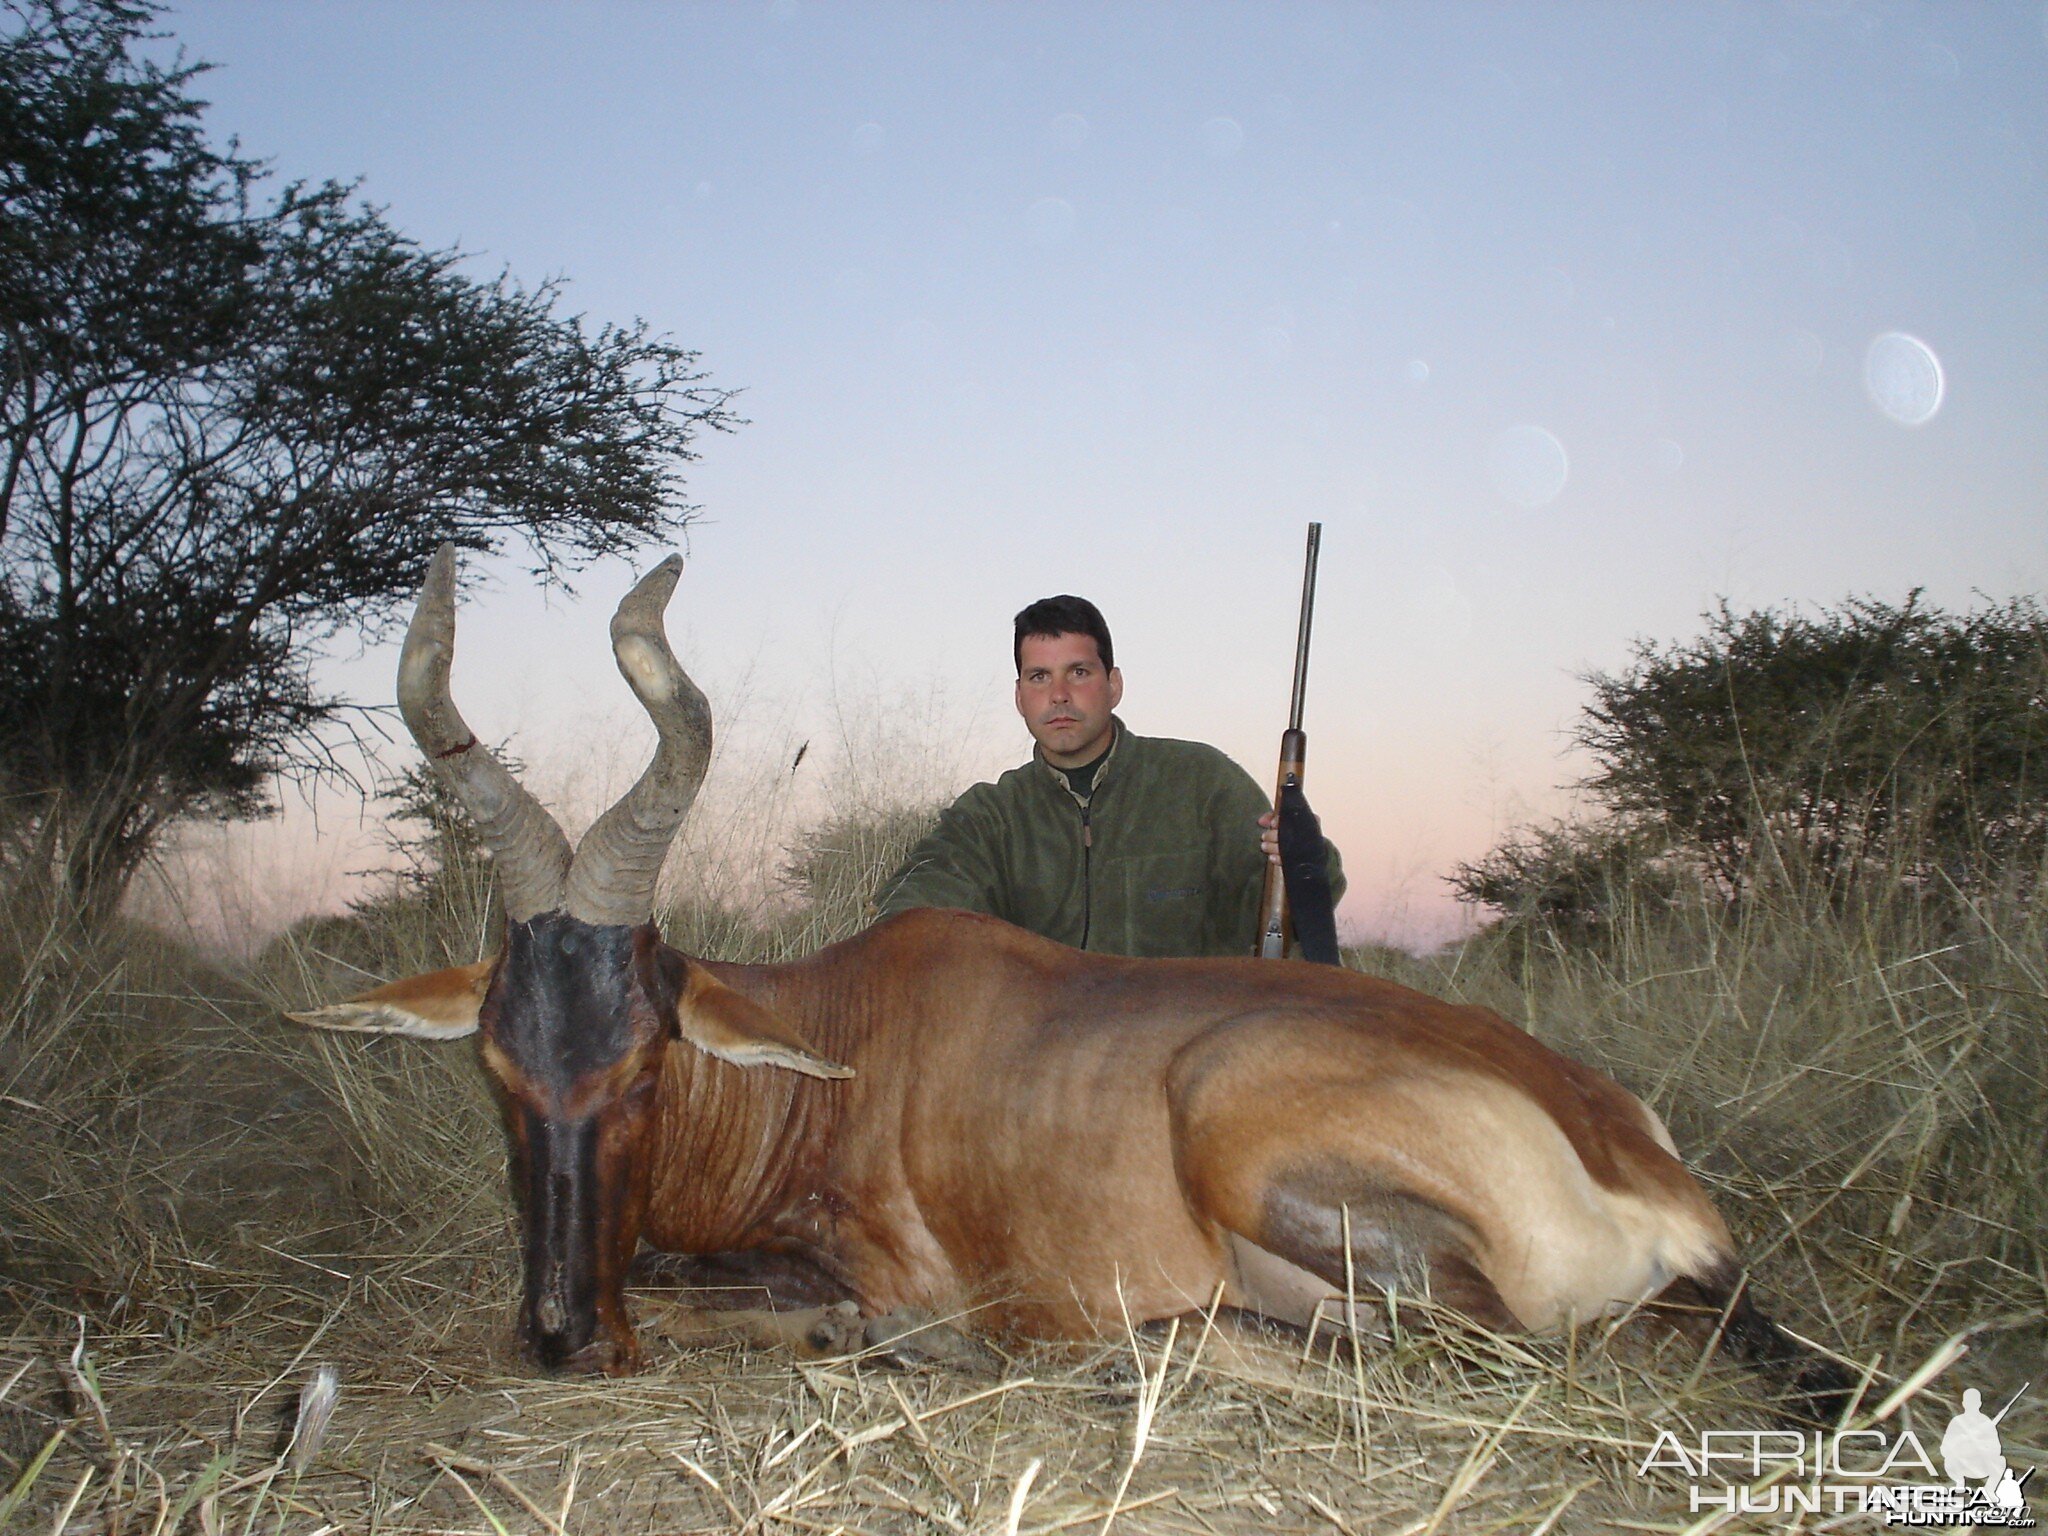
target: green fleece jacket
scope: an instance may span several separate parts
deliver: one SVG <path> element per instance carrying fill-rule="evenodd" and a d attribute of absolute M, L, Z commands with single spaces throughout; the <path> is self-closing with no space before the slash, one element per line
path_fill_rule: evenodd
<path fill-rule="evenodd" d="M 1085 804 L 1070 792 L 1065 778 L 1035 751 L 1032 761 L 962 793 L 899 870 L 880 886 L 875 903 L 883 916 L 916 907 L 950 907 L 988 913 L 1077 948 L 1141 957 L 1244 956 L 1254 952 L 1264 863 L 1255 819 L 1271 807 L 1269 798 L 1246 772 L 1220 751 L 1201 743 L 1137 736 L 1118 722 L 1115 744 Z M 1333 892 L 1340 897 L 1345 886 L 1334 847 L 1328 848 Z"/>

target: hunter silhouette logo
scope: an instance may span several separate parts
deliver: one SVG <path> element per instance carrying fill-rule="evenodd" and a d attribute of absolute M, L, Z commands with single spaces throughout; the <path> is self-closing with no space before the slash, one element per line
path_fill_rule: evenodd
<path fill-rule="evenodd" d="M 1913 1430 L 1864 1429 L 1813 1433 L 1788 1430 L 1710 1430 L 1690 1443 L 1663 1429 L 1637 1470 L 1640 1477 L 1659 1469 L 1680 1472 L 1690 1479 L 1689 1509 L 1749 1513 L 1863 1513 L 1882 1517 L 1886 1525 L 2032 1528 L 2037 1522 L 2028 1510 L 2025 1488 L 2034 1470 L 2012 1468 L 2005 1456 L 1998 1425 L 2028 1388 L 2024 1386 L 1994 1415 L 1983 1412 L 1981 1391 L 1968 1389 L 1938 1442 L 1939 1465 Z"/>
<path fill-rule="evenodd" d="M 1962 1490 L 1971 1479 L 1979 1482 L 1979 1489 L 1998 1509 L 2025 1514 L 2024 1483 L 2032 1474 L 2016 1475 L 2003 1456 L 1998 1424 L 2021 1395 L 2017 1393 L 1995 1417 L 1981 1413 L 1981 1393 L 1973 1387 L 1964 1392 L 1962 1412 L 1953 1417 L 1940 1442 L 1943 1467 L 1955 1488 Z"/>

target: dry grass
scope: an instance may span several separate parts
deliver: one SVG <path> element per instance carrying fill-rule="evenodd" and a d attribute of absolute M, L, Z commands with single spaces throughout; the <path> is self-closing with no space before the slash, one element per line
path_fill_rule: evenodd
<path fill-rule="evenodd" d="M 1682 1480 L 1634 1473 L 1659 1430 L 1759 1424 L 1759 1384 L 1642 1322 L 1559 1338 L 1493 1339 L 1407 1304 L 1359 1303 L 1377 1339 L 1358 1353 L 1255 1344 L 1197 1325 L 1081 1351 L 1018 1353 L 992 1375 L 893 1372 L 863 1359 L 807 1361 L 730 1342 L 664 1338 L 659 1306 L 643 1308 L 651 1369 L 628 1382 L 538 1380 L 508 1345 L 516 1275 L 498 1132 L 468 1052 L 399 1041 L 334 1041 L 293 1032 L 276 1013 L 387 975 L 468 958 L 486 941 L 485 892 L 372 926 L 316 926 L 234 975 L 133 931 L 89 945 L 17 915 L 0 940 L 0 1527 L 49 1532 L 599 1531 L 1680 1531 L 1694 1526 Z M 1871 1371 L 1873 1403 L 1963 1334 L 1971 1351 L 1898 1412 L 1932 1444 L 1964 1384 L 1995 1400 L 2035 1383 L 2001 1427 L 2017 1464 L 2043 1463 L 2048 1277 L 2040 1172 L 2048 1161 L 2048 947 L 2039 917 L 2014 904 L 1845 918 L 1792 904 L 1738 921 L 1703 911 L 1633 913 L 1605 953 L 1509 952 L 1484 940 L 1427 961 L 1380 953 L 1373 964 L 1432 990 L 1496 1006 L 1652 1097 L 1718 1193 L 1788 1321 Z M 684 945 L 734 959 L 797 951 L 859 924 L 859 893 L 891 848 L 853 821 L 805 841 L 807 903 L 766 899 L 734 911 L 693 892 L 669 929 Z M 297 1404 L 319 1364 L 336 1367 L 340 1394 L 323 1438 Z M 1784 1530 L 1784 1516 L 1743 1516 L 1719 1528 Z"/>

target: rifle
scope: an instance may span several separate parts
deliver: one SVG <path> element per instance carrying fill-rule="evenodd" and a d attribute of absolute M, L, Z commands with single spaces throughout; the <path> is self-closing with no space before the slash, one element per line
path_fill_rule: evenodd
<path fill-rule="evenodd" d="M 1340 965 L 1335 934 L 1333 908 L 1321 829 L 1302 792 L 1307 742 L 1302 725 L 1321 525 L 1309 523 L 1289 723 L 1281 738 L 1275 808 L 1279 815 L 1280 869 L 1267 865 L 1260 900 L 1260 958 L 1285 957 L 1291 938 L 1298 938 L 1305 959 Z"/>

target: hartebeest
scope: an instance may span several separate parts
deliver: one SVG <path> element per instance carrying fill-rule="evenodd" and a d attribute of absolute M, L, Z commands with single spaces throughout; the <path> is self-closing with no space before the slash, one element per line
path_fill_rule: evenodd
<path fill-rule="evenodd" d="M 572 852 L 556 823 L 465 725 L 450 696 L 456 566 L 448 547 L 435 558 L 402 651 L 398 699 L 409 727 L 493 851 L 508 916 L 504 950 L 491 961 L 407 980 L 299 1018 L 326 1027 L 450 1038 L 477 1032 L 509 1135 L 525 1251 L 521 1335 L 543 1366 L 628 1371 L 638 1360 L 623 1288 L 643 1244 L 697 1279 L 799 1305 L 852 1301 L 862 1316 L 968 1314 L 975 1325 L 1058 1339 L 1223 1304 L 1300 1326 L 1354 1284 L 1432 1297 L 1492 1329 L 1548 1328 L 1688 1287 L 1740 1354 L 1798 1371 L 1809 1395 L 1839 1389 L 1842 1375 L 1770 1324 L 1746 1297 L 1730 1235 L 1651 1110 L 1608 1078 L 1558 1055 L 1496 1015 L 1338 968 L 1294 962 L 1130 960 L 1076 952 L 978 914 L 911 911 L 795 964 L 707 963 L 666 946 L 651 919 L 656 873 L 705 772 L 712 738 L 708 705 L 670 652 L 661 617 L 681 567 L 672 557 L 633 587 L 610 626 L 617 662 L 660 733 L 652 765 Z"/>

